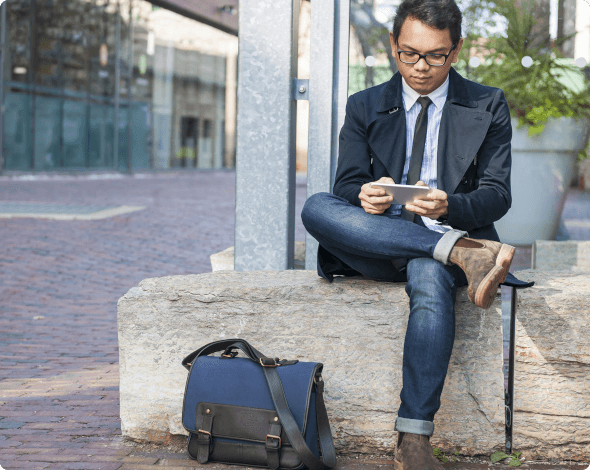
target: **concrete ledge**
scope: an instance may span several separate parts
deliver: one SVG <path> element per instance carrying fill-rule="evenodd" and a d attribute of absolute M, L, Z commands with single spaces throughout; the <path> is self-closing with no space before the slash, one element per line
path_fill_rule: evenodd
<path fill-rule="evenodd" d="M 220 338 L 242 337 L 268 355 L 318 361 L 325 363 L 326 400 L 336 445 L 341 454 L 352 452 L 384 454 L 394 451 L 394 423 L 399 402 L 403 343 L 408 313 L 408 303 L 403 284 L 380 283 L 366 280 L 337 278 L 331 285 L 311 271 L 224 272 L 146 279 L 119 300 L 118 311 L 122 435 L 137 439 L 166 440 L 173 434 L 185 434 L 181 424 L 182 401 L 187 374 L 180 360 L 199 346 Z M 518 306 L 515 423 L 515 446 L 525 454 L 564 459 L 588 458 L 590 454 L 590 395 L 587 390 L 590 373 L 590 347 L 586 336 L 590 326 L 587 303 L 590 292 L 590 274 L 523 271 L 518 276 L 538 282 L 535 287 L 520 292 Z M 432 443 L 444 449 L 469 454 L 489 454 L 504 444 L 504 416 L 500 298 L 485 312 L 469 302 L 464 288 L 458 293 L 456 341 Z"/>
<path fill-rule="evenodd" d="M 538 240 L 534 242 L 532 249 L 532 265 L 533 269 L 548 270 L 562 270 L 585 271 L 590 272 L 590 241 L 550 241 Z"/>

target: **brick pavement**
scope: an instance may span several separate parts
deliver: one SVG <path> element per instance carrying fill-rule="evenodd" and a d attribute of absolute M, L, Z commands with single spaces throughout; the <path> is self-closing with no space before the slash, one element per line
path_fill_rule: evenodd
<path fill-rule="evenodd" d="M 0 406 L 0 466 L 7 470 L 13 468 L 134 470 L 164 468 L 171 470 L 201 467 L 184 453 L 184 440 L 179 438 L 158 446 L 131 442 L 121 437 L 119 413 L 116 301 L 129 289 L 147 277 L 210 272 L 209 255 L 233 245 L 234 193 L 234 173 L 227 171 L 122 175 L 43 177 L 17 180 L 0 177 L 0 202 L 45 202 L 69 204 L 146 206 L 144 210 L 107 219 L 92 221 L 66 221 L 35 219 L 0 219 Z M 392 469 L 392 462 L 349 459 L 340 462 L 340 469 Z M 489 468 L 483 461 L 448 464 L 451 468 Z M 299 183 L 297 201 L 298 213 L 305 198 L 305 187 Z M 563 464 L 534 466 L 529 468 L 587 468 Z M 304 231 L 299 221 L 296 228 L 296 239 L 304 240 Z M 220 469 L 226 466 L 208 465 L 202 468 Z"/>

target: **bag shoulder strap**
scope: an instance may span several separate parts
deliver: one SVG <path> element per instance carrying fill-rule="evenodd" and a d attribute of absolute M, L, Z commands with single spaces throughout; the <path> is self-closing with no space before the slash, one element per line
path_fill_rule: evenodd
<path fill-rule="evenodd" d="M 284 430 L 287 435 L 292 446 L 305 465 L 311 470 L 323 470 L 335 467 L 336 463 L 336 456 L 323 395 L 323 382 L 319 375 L 314 379 L 316 384 L 316 411 L 320 448 L 322 455 L 321 459 L 317 458 L 307 445 L 291 412 L 288 406 L 280 378 L 277 371 L 274 367 L 263 367 L 264 372 L 274 405 Z"/>

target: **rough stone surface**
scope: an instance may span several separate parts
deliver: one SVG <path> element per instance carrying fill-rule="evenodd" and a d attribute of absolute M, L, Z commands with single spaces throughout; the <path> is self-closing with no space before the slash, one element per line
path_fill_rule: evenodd
<path fill-rule="evenodd" d="M 120 299 L 118 305 L 122 434 L 133 438 L 158 440 L 185 432 L 180 421 L 186 373 L 180 362 L 184 356 L 202 345 L 221 338 L 242 337 L 268 355 L 324 362 L 327 408 L 339 453 L 360 452 L 381 454 L 393 451 L 395 433 L 393 429 L 399 403 L 403 343 L 408 313 L 408 301 L 403 284 L 380 283 L 366 280 L 338 278 L 331 284 L 317 277 L 315 271 L 218 272 L 207 274 L 146 279 Z M 519 277 L 536 279 L 536 287 L 521 292 L 518 309 L 515 439 L 518 450 L 565 458 L 590 455 L 590 400 L 587 379 L 590 368 L 590 349 L 584 338 L 590 322 L 586 307 L 590 286 L 590 276 L 580 273 L 551 273 L 524 270 Z M 468 301 L 465 289 L 460 289 L 457 301 L 456 340 L 432 443 L 451 452 L 459 449 L 462 454 L 488 454 L 503 447 L 504 433 L 501 314 L 499 297 L 489 311 L 480 310 Z"/>
<path fill-rule="evenodd" d="M 590 272 L 590 241 L 550 241 L 538 240 L 533 244 L 532 255 L 532 265 L 533 269 L 548 270 L 562 270 L 585 271 Z"/>
<path fill-rule="evenodd" d="M 590 273 L 535 271 L 520 272 L 522 278 L 535 281 L 536 285 L 532 288 L 519 291 L 516 330 L 515 414 L 514 422 L 516 448 L 529 450 L 531 456 L 536 452 L 545 457 L 578 460 L 590 457 L 590 344 L 587 337 L 590 327 L 589 303 L 590 293 Z"/>

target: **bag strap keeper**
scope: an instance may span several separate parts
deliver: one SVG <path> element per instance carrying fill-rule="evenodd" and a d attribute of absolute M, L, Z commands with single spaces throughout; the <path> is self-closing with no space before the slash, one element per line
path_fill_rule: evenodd
<path fill-rule="evenodd" d="M 205 414 L 203 418 L 202 424 L 197 433 L 197 458 L 198 462 L 202 464 L 206 463 L 209 459 L 210 448 L 212 440 L 211 438 L 211 434 L 213 422 L 213 418 L 214 418 L 212 414 Z"/>
<path fill-rule="evenodd" d="M 281 434 L 282 426 L 277 422 L 271 422 L 270 424 L 268 433 L 265 440 L 265 446 L 267 458 L 267 466 L 273 470 L 277 470 L 279 467 L 279 450 L 282 444 L 281 439 Z"/>

